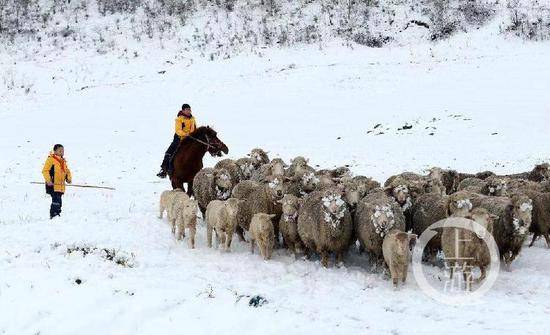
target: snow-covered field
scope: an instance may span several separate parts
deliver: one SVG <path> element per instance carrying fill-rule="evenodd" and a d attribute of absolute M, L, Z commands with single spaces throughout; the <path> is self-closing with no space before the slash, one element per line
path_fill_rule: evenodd
<path fill-rule="evenodd" d="M 546 334 L 550 325 L 550 253 L 542 240 L 524 250 L 510 272 L 503 271 L 482 304 L 456 308 L 433 301 L 420 290 L 411 274 L 405 287 L 395 292 L 384 275 L 367 271 L 368 263 L 353 252 L 342 267 L 324 269 L 318 261 L 296 259 L 284 250 L 277 250 L 271 262 L 249 253 L 247 244 L 236 242 L 231 253 L 207 249 L 203 223 L 199 229 L 197 250 L 175 241 L 166 222 L 157 218 L 158 196 L 170 183 L 154 177 L 172 134 L 173 119 L 181 103 L 189 102 L 200 125 L 212 125 L 230 149 L 230 157 L 240 157 L 257 145 L 286 160 L 298 155 L 308 156 L 314 165 L 329 167 L 349 164 L 355 173 L 368 175 L 382 181 L 390 175 L 407 170 L 420 172 L 431 166 L 451 167 L 466 172 L 490 169 L 501 174 L 530 170 L 535 163 L 549 161 L 550 87 L 550 44 L 504 40 L 493 26 L 435 44 L 377 49 L 329 46 L 320 51 L 315 46 L 281 50 L 263 50 L 263 57 L 245 55 L 213 62 L 153 46 L 141 51 L 137 59 L 67 50 L 59 56 L 28 60 L 0 54 L 0 78 L 10 78 L 31 89 L 0 90 L 0 281 L 0 334 L 259 334 L 348 334 L 352 332 L 405 334 L 443 331 L 447 333 Z M 49 200 L 42 187 L 28 183 L 41 180 L 42 165 L 53 143 L 64 143 L 74 182 L 116 186 L 116 191 L 69 189 L 64 197 L 63 217 L 48 221 Z M 129 260 L 129 268 L 105 259 L 102 248 L 111 249 Z M 248 306 L 251 296 L 263 295 L 269 302 L 258 308 Z M 425 266 L 432 282 L 441 282 L 442 270 Z M 89 246 L 93 252 L 87 255 L 66 250 Z M 216 160 L 208 156 L 204 164 L 212 166 Z M 405 124 L 414 126 L 410 130 L 398 131 Z"/>

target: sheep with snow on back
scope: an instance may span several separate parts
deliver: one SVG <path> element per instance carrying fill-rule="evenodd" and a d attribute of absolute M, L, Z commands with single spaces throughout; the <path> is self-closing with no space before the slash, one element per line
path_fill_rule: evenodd
<path fill-rule="evenodd" d="M 306 250 L 306 256 L 310 256 L 311 251 L 316 251 L 321 255 L 321 259 L 323 266 L 328 267 L 328 257 L 330 253 L 336 254 L 336 262 L 341 263 L 344 254 L 349 247 L 353 232 L 353 226 L 351 216 L 346 204 L 342 198 L 341 190 L 337 188 L 334 188 L 321 191 L 315 191 L 305 196 L 302 205 L 299 210 L 297 227 L 299 236 Z"/>
<path fill-rule="evenodd" d="M 394 287 L 397 287 L 400 279 L 404 284 L 407 277 L 408 267 L 411 256 L 411 247 L 416 241 L 417 235 L 401 231 L 393 228 L 384 238 L 382 245 L 383 256 L 386 264 L 389 268 Z"/>
<path fill-rule="evenodd" d="M 252 160 L 253 165 L 256 169 L 260 167 L 261 165 L 266 164 L 270 162 L 269 156 L 268 156 L 267 152 L 260 148 L 255 148 L 251 150 L 251 151 L 248 155 Z"/>
<path fill-rule="evenodd" d="M 282 214 L 279 223 L 279 229 L 283 238 L 284 244 L 295 254 L 300 250 L 302 250 L 301 241 L 298 234 L 297 225 L 298 212 L 300 207 L 303 200 L 293 195 L 287 194 L 279 201 L 282 205 Z"/>
<path fill-rule="evenodd" d="M 231 177 L 228 171 L 224 169 L 204 168 L 198 172 L 193 181 L 193 190 L 195 197 L 198 201 L 199 207 L 204 217 L 207 205 L 213 200 L 227 200 L 230 196 L 233 185 L 231 181 Z"/>
<path fill-rule="evenodd" d="M 177 240 L 182 240 L 185 236 L 185 229 L 187 228 L 189 232 L 189 244 L 190 248 L 195 248 L 196 225 L 197 221 L 198 206 L 198 202 L 195 200 L 186 200 L 182 206 L 176 208 L 173 214 L 175 218 L 175 222 L 173 227 L 177 227 L 177 232 L 173 229 L 172 233 L 176 235 Z"/>
<path fill-rule="evenodd" d="M 374 191 L 359 201 L 355 214 L 354 226 L 356 235 L 361 246 L 361 250 L 365 250 L 372 254 L 376 258 L 381 262 L 382 256 L 382 244 L 385 237 L 392 229 L 405 230 L 405 218 L 399 205 L 393 198 L 386 195 L 382 190 Z"/>
<path fill-rule="evenodd" d="M 216 238 L 216 246 L 223 244 L 225 251 L 230 251 L 231 241 L 237 225 L 237 215 L 239 208 L 242 204 L 242 200 L 230 198 L 224 201 L 218 200 L 214 200 L 209 203 L 206 211 L 207 229 L 207 243 L 208 247 L 212 247 L 212 233 L 215 232 Z"/>
<path fill-rule="evenodd" d="M 478 207 L 473 209 L 468 215 L 459 222 L 467 225 L 468 229 L 444 226 L 441 238 L 442 248 L 445 255 L 445 259 L 449 264 L 451 280 L 453 279 L 454 269 L 461 269 L 465 266 L 474 267 L 479 267 L 481 271 L 481 275 L 478 281 L 482 281 L 486 276 L 486 268 L 491 264 L 491 257 L 488 245 L 485 241 L 486 234 L 492 234 L 495 224 L 499 217 L 489 213 L 486 209 Z M 471 271 L 463 272 L 465 282 L 468 288 L 471 288 L 470 283 L 472 282 Z M 481 226 L 474 225 L 474 222 L 480 225 Z M 458 219 L 457 217 L 450 220 Z"/>
<path fill-rule="evenodd" d="M 170 210 L 173 204 L 174 200 L 174 199 L 177 195 L 177 193 L 184 193 L 182 189 L 176 189 L 174 190 L 167 190 L 162 192 L 160 197 L 159 206 L 159 218 L 162 219 L 165 211 L 167 212 L 168 218 L 170 221 Z"/>
<path fill-rule="evenodd" d="M 230 159 L 223 159 L 218 162 L 214 167 L 214 169 L 219 170 L 224 169 L 229 173 L 232 185 L 234 186 L 235 185 L 243 179 L 243 175 L 241 170 L 234 160 Z"/>
<path fill-rule="evenodd" d="M 254 247 L 257 242 L 261 254 L 264 260 L 269 260 L 271 257 L 275 243 L 275 236 L 274 227 L 272 221 L 276 215 L 272 214 L 260 213 L 256 213 L 252 218 L 250 225 L 250 236 L 251 252 L 254 253 Z"/>

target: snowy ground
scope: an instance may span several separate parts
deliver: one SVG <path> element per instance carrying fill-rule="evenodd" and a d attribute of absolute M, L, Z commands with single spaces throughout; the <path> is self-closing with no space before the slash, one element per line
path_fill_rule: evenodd
<path fill-rule="evenodd" d="M 28 95 L 22 90 L 0 91 L 0 189 L 0 334 L 171 334 L 188 332 L 253 334 L 360 333 L 425 333 L 444 329 L 448 333 L 546 333 L 550 322 L 550 254 L 542 241 L 522 253 L 510 273 L 504 271 L 481 305 L 455 308 L 435 302 L 421 292 L 411 274 L 405 287 L 395 292 L 382 274 L 368 273 L 366 261 L 352 253 L 341 268 L 323 269 L 319 263 L 297 259 L 280 249 L 268 263 L 249 253 L 247 245 L 236 242 L 230 254 L 206 248 L 204 226 L 200 228 L 196 251 L 174 240 L 166 223 L 157 218 L 158 195 L 170 185 L 154 178 L 162 155 L 171 138 L 173 118 L 180 104 L 189 101 L 200 124 L 213 126 L 230 149 L 230 157 L 240 157 L 257 145 L 284 159 L 303 154 L 322 167 L 350 164 L 355 173 L 372 176 L 381 181 L 393 174 L 407 170 L 420 172 L 430 166 L 452 167 L 462 171 L 490 170 L 513 173 L 528 170 L 537 162 L 550 160 L 548 150 L 550 45 L 507 41 L 493 33 L 496 27 L 488 27 L 474 34 L 459 36 L 439 44 L 400 48 L 351 50 L 335 46 L 320 51 L 313 47 L 290 50 L 266 50 L 262 58 L 245 55 L 223 61 L 211 62 L 150 48 L 135 59 L 78 53 L 36 60 L 13 59 L 0 54 L 0 74 L 32 86 Z M 56 142 L 64 143 L 74 182 L 116 186 L 116 192 L 70 189 L 65 196 L 63 218 L 47 221 L 49 201 L 42 188 L 28 183 L 41 180 L 40 170 L 50 148 Z M 103 258 L 100 250 L 85 257 L 79 253 L 66 254 L 73 245 L 113 249 L 134 259 L 134 267 L 125 267 Z M 258 309 L 247 306 L 251 296 L 260 294 L 269 301 Z M 433 283 L 441 280 L 442 271 L 426 267 Z M 414 126 L 411 130 L 396 130 L 406 124 Z M 208 156 L 206 166 L 216 161 Z"/>

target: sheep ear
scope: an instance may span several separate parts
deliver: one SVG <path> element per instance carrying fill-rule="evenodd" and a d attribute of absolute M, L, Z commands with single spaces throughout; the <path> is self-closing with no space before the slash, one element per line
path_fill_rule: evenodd
<path fill-rule="evenodd" d="M 489 216 L 493 221 L 494 222 L 498 221 L 499 218 L 501 218 L 497 215 L 491 214 Z"/>
<path fill-rule="evenodd" d="M 272 215 L 268 215 L 270 219 L 272 219 L 276 217 L 276 215 L 274 214 L 270 214 Z"/>
<path fill-rule="evenodd" d="M 282 198 L 281 200 L 277 200 L 276 202 L 282 204 L 284 203 Z"/>
<path fill-rule="evenodd" d="M 393 187 L 391 186 L 386 186 L 385 188 L 384 186 L 384 191 L 386 194 L 391 196 L 393 192 Z"/>

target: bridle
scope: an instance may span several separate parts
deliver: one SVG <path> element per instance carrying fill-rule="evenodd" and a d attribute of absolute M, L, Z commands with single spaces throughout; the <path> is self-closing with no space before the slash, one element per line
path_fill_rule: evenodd
<path fill-rule="evenodd" d="M 206 142 L 190 135 L 188 135 L 188 137 L 206 146 L 207 147 L 206 149 L 208 152 L 210 148 L 215 148 L 214 146 L 210 144 L 210 141 L 208 135 L 205 134 L 206 140 Z"/>

